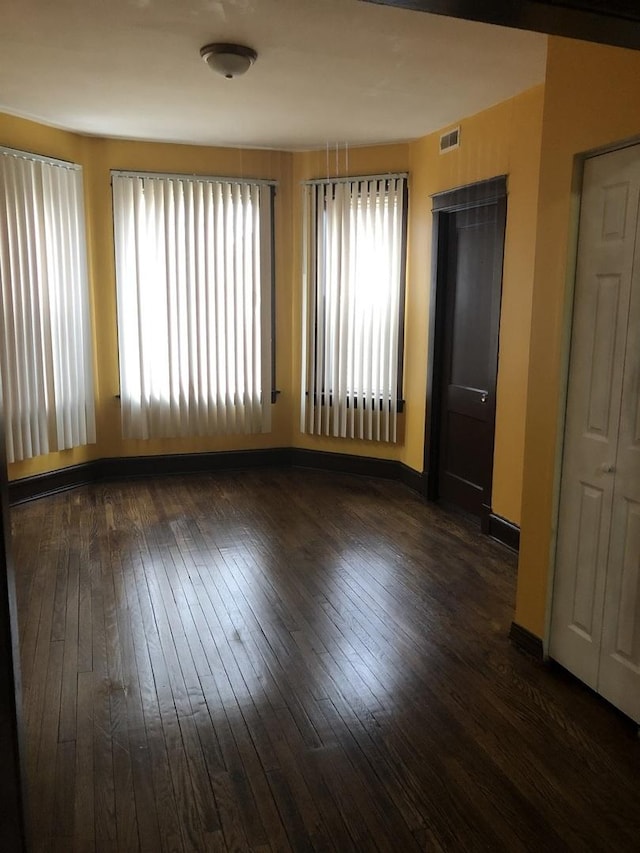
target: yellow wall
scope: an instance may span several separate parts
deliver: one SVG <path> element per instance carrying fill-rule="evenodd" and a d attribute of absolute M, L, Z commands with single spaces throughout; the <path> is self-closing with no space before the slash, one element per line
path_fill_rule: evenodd
<path fill-rule="evenodd" d="M 300 285 L 302 270 L 301 244 L 302 200 L 301 181 L 327 177 L 374 174 L 389 172 L 407 172 L 409 167 L 409 144 L 402 144 L 344 149 L 321 150 L 294 154 L 293 177 L 294 192 L 293 199 L 293 272 L 295 283 L 294 292 L 292 337 L 298 343 L 301 339 L 301 289 Z M 292 364 L 292 381 L 296 390 L 293 446 L 318 450 L 398 460 L 403 458 L 403 415 L 399 419 L 399 442 L 394 444 L 301 434 L 299 426 L 300 420 L 301 352 L 299 346 L 294 348 Z M 424 388 L 422 394 L 422 406 L 424 406 Z"/>
<path fill-rule="evenodd" d="M 95 445 L 42 456 L 9 465 L 9 478 L 14 479 L 102 457 L 290 446 L 292 413 L 291 363 L 292 359 L 291 312 L 291 155 L 285 152 L 214 148 L 89 138 L 0 114 L 0 144 L 74 161 L 83 165 L 87 219 L 87 233 L 94 330 L 95 354 L 97 441 Z M 119 388 L 117 342 L 115 279 L 110 176 L 111 169 L 177 172 L 268 178 L 278 180 L 276 200 L 276 282 L 277 386 L 282 392 L 273 410 L 272 432 L 268 434 L 146 441 L 126 441 L 121 438 L 119 402 L 116 398 Z"/>
<path fill-rule="evenodd" d="M 430 194 L 501 174 L 508 174 L 508 209 L 500 338 L 493 510 L 522 526 L 516 621 L 539 636 L 544 636 L 555 519 L 554 500 L 562 399 L 563 332 L 567 319 L 566 295 L 571 266 L 568 248 L 577 191 L 573 186 L 575 156 L 640 134 L 640 53 L 553 37 L 549 39 L 546 84 L 461 122 L 461 149 L 440 156 L 437 151 L 438 133 L 407 144 L 349 150 L 348 172 L 410 171 L 410 201 L 403 440 L 397 447 L 307 437 L 299 434 L 300 332 L 299 277 L 300 271 L 299 180 L 347 171 L 346 152 L 324 151 L 297 154 L 216 149 L 91 139 L 0 114 L 0 143 L 82 163 L 85 169 L 87 208 L 90 222 L 89 253 L 97 353 L 98 446 L 48 456 L 10 466 L 11 479 L 100 456 L 293 445 L 396 458 L 422 471 L 430 272 L 431 215 Z M 115 300 L 109 178 L 110 168 L 219 173 L 276 178 L 281 184 L 277 199 L 277 283 L 278 385 L 283 393 L 274 411 L 274 432 L 266 436 L 123 443 L 119 429 Z"/>
<path fill-rule="evenodd" d="M 411 143 L 300 153 L 212 148 L 88 138 L 0 115 L 0 143 L 74 160 L 84 166 L 88 224 L 89 254 L 96 350 L 97 446 L 51 455 L 9 466 L 12 479 L 97 457 L 287 446 L 294 446 L 399 460 L 420 472 L 423 467 L 430 278 L 431 194 L 465 184 L 507 173 L 509 192 L 501 326 L 493 500 L 493 510 L 518 524 L 520 517 L 521 470 L 523 454 L 528 337 L 530 316 L 543 91 L 541 86 L 461 122 L 462 148 L 441 156 L 438 152 L 439 132 Z M 277 384 L 282 393 L 274 410 L 273 432 L 269 435 L 124 442 L 120 436 L 115 285 L 110 181 L 110 169 L 140 170 L 250 176 L 277 179 L 276 224 Z M 409 243 L 405 335 L 405 413 L 401 418 L 399 443 L 395 445 L 302 435 L 299 430 L 300 390 L 300 296 L 301 250 L 300 228 L 301 180 L 332 175 L 380 173 L 410 171 Z"/>
<path fill-rule="evenodd" d="M 94 306 L 100 321 L 97 326 L 96 347 L 99 354 L 98 420 L 99 430 L 98 440 L 103 457 L 245 449 L 287 446 L 291 443 L 290 431 L 292 396 L 289 366 L 291 362 L 291 276 L 290 263 L 291 155 L 285 152 L 253 150 L 210 148 L 113 140 L 92 139 L 91 144 L 91 164 L 87 174 L 90 203 L 90 218 L 93 222 Z M 110 169 L 197 173 L 214 175 L 276 179 L 278 183 L 275 211 L 276 241 L 276 292 L 277 386 L 281 393 L 276 405 L 272 407 L 272 430 L 270 434 L 215 436 L 203 438 L 142 440 L 125 440 L 121 439 L 119 402 L 115 397 L 119 389 L 113 232 L 110 181 Z"/>
<path fill-rule="evenodd" d="M 555 519 L 556 460 L 561 431 L 563 373 L 562 369 L 564 329 L 567 321 L 566 296 L 572 261 L 569 251 L 572 217 L 578 190 L 572 188 L 575 155 L 640 135 L 640 52 L 631 51 L 557 38 L 549 38 L 543 131 L 529 372 L 523 494 L 521 550 L 519 565 L 516 622 L 539 636 L 544 636 Z"/>
<path fill-rule="evenodd" d="M 536 215 L 544 86 L 539 86 L 481 113 L 461 121 L 461 148 L 439 155 L 439 132 L 407 144 L 343 150 L 322 150 L 294 155 L 294 276 L 299 279 L 301 268 L 300 245 L 300 181 L 332 175 L 371 174 L 388 171 L 409 171 L 409 213 L 405 335 L 405 413 L 402 418 L 398 446 L 298 434 L 293 437 L 295 446 L 397 459 L 416 470 L 423 470 L 431 257 L 431 194 L 504 174 L 508 175 L 508 207 L 501 320 L 492 510 L 518 524 L 520 520 L 521 475 L 523 463 L 528 353 L 535 245 Z M 294 340 L 300 340 L 300 292 L 294 288 Z M 293 386 L 300 389 L 300 352 L 294 349 Z"/>
<path fill-rule="evenodd" d="M 536 226 L 536 209 L 540 156 L 540 144 L 544 87 L 540 86 L 461 122 L 461 147 L 441 155 L 438 151 L 440 131 L 411 144 L 411 174 L 409 272 L 407 303 L 405 389 L 407 398 L 405 462 L 414 468 L 422 470 L 427 352 L 426 326 L 429 304 L 431 245 L 430 195 L 459 186 L 505 174 L 508 178 L 507 222 L 503 276 L 492 505 L 493 511 L 519 525 L 520 520 L 521 477 L 524 441 L 529 329 L 530 323 Z"/>
<path fill-rule="evenodd" d="M 85 173 L 89 163 L 89 138 L 0 113 L 0 145 L 74 162 L 83 166 Z M 87 461 L 101 456 L 96 444 L 50 454 L 8 466 L 9 480 L 35 473 L 52 470 Z M 85 181 L 85 205 L 88 205 L 87 186 Z M 89 257 L 89 271 L 91 276 L 91 257 Z"/>

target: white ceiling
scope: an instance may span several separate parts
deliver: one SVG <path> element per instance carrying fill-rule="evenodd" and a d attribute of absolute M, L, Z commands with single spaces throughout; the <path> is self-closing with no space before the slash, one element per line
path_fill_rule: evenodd
<path fill-rule="evenodd" d="M 2 0 L 0 19 L 0 110 L 92 135 L 203 144 L 302 149 L 338 143 L 365 144 L 413 139 L 445 126 L 544 81 L 546 36 L 349 0 Z M 200 46 L 213 41 L 238 41 L 258 50 L 258 61 L 245 77 L 227 80 L 211 71 L 199 57 Z"/>

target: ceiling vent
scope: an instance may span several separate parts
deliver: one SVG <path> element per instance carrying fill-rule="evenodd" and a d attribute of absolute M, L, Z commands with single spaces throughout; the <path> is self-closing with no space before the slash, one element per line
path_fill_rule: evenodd
<path fill-rule="evenodd" d="M 460 127 L 457 127 L 452 130 L 440 136 L 440 154 L 459 147 L 460 143 Z"/>

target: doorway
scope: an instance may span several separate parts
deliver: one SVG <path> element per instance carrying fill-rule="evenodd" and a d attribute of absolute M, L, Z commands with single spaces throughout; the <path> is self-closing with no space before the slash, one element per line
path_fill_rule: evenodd
<path fill-rule="evenodd" d="M 499 329 L 506 213 L 506 176 L 433 195 L 433 248 L 429 359 L 425 448 L 425 470 L 427 474 L 427 496 L 478 517 L 485 531 L 489 528 L 493 466 Z"/>
<path fill-rule="evenodd" d="M 551 656 L 628 715 L 640 723 L 640 347 L 640 144 L 589 158 L 585 161 L 580 217 L 560 492 L 556 557 L 549 644 Z"/>

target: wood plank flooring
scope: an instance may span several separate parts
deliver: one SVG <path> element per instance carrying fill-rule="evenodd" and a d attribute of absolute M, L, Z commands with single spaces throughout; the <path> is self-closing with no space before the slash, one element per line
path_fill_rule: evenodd
<path fill-rule="evenodd" d="M 35 851 L 117 853 L 178 853 L 182 851 L 434 851 L 640 851 L 640 743 L 631 724 L 563 672 L 541 665 L 514 649 L 507 639 L 515 598 L 515 556 L 398 484 L 324 472 L 260 470 L 87 486 L 12 510 L 21 636 L 31 824 Z"/>

